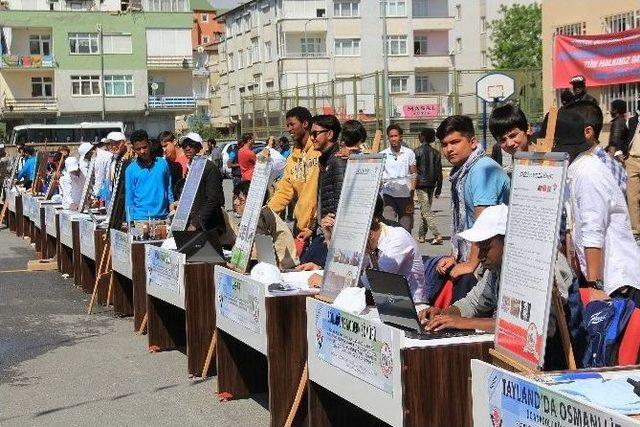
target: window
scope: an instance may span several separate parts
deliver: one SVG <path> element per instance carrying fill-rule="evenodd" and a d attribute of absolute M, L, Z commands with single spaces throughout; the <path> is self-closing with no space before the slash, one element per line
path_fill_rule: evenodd
<path fill-rule="evenodd" d="M 403 0 L 386 0 L 385 5 L 386 3 L 386 16 L 390 17 L 399 16 L 406 16 L 406 2 Z"/>
<path fill-rule="evenodd" d="M 229 90 L 229 104 L 232 105 L 236 103 L 236 90 L 235 86 L 231 86 Z"/>
<path fill-rule="evenodd" d="M 189 4 L 187 0 L 142 0 L 142 7 L 144 11 L 151 12 L 189 12 Z"/>
<path fill-rule="evenodd" d="M 133 96 L 133 79 L 132 75 L 104 75 L 105 96 Z"/>
<path fill-rule="evenodd" d="M 242 19 L 240 18 L 236 18 L 233 23 L 233 33 L 236 34 L 236 35 L 241 33 L 241 25 Z"/>
<path fill-rule="evenodd" d="M 406 93 L 408 90 L 408 77 L 404 76 L 400 77 L 390 77 L 390 92 L 393 93 Z"/>
<path fill-rule="evenodd" d="M 260 51 L 258 38 L 257 37 L 251 39 L 251 55 L 252 63 L 260 62 Z"/>
<path fill-rule="evenodd" d="M 29 35 L 29 47 L 31 55 L 51 55 L 51 35 Z"/>
<path fill-rule="evenodd" d="M 225 34 L 226 38 L 230 38 L 232 37 L 231 26 L 225 26 Z"/>
<path fill-rule="evenodd" d="M 360 39 L 354 39 L 335 39 L 335 56 L 360 56 Z"/>
<path fill-rule="evenodd" d="M 428 49 L 427 36 L 421 35 L 414 35 L 414 55 L 419 56 L 424 56 L 428 54 Z"/>
<path fill-rule="evenodd" d="M 248 48 L 244 50 L 244 64 L 247 68 L 248 67 L 251 65 L 251 57 L 250 52 L 251 54 L 250 48 Z"/>
<path fill-rule="evenodd" d="M 267 93 L 268 92 L 271 91 L 274 89 L 274 81 L 267 81 L 265 84 Z"/>
<path fill-rule="evenodd" d="M 338 1 L 334 3 L 334 17 L 359 17 L 359 1 Z"/>
<path fill-rule="evenodd" d="M 31 80 L 32 91 L 31 94 L 32 97 L 53 97 L 53 81 L 51 77 L 32 77 Z"/>
<path fill-rule="evenodd" d="M 455 7 L 455 13 L 454 11 L 455 20 L 459 20 L 458 21 L 462 19 L 462 15 L 461 4 L 457 4 Z"/>
<path fill-rule="evenodd" d="M 208 22 L 208 14 L 204 13 L 206 14 L 201 14 L 201 21 L 204 22 Z"/>
<path fill-rule="evenodd" d="M 273 59 L 272 54 L 272 45 L 271 41 L 265 41 L 264 44 L 264 60 L 266 61 L 270 61 Z"/>
<path fill-rule="evenodd" d="M 238 67 L 236 68 L 240 69 L 244 68 L 244 52 L 243 50 L 239 50 L 238 53 Z"/>
<path fill-rule="evenodd" d="M 206 44 L 209 43 L 209 36 L 205 35 L 202 36 L 202 40 L 201 42 L 202 44 Z"/>
<path fill-rule="evenodd" d="M 262 21 L 263 25 L 267 25 L 271 23 L 270 10 L 270 5 L 269 3 L 265 3 L 261 6 L 262 10 Z"/>
<path fill-rule="evenodd" d="M 631 11 L 624 13 L 618 14 L 605 17 L 603 22 L 604 28 L 604 33 L 612 33 L 624 31 L 640 27 L 640 11 L 635 12 Z"/>
<path fill-rule="evenodd" d="M 164 81 L 157 78 L 153 78 L 148 81 L 148 95 L 151 96 L 164 96 L 165 94 L 165 88 L 166 86 Z M 153 89 L 152 85 L 155 83 L 156 85 L 156 89 Z"/>
<path fill-rule="evenodd" d="M 302 56 L 320 56 L 321 52 L 322 39 L 318 37 L 302 37 L 301 40 L 301 50 Z"/>
<path fill-rule="evenodd" d="M 481 66 L 482 68 L 486 68 L 488 65 L 487 53 L 484 49 L 482 52 L 481 50 Z"/>
<path fill-rule="evenodd" d="M 103 50 L 105 54 L 132 54 L 132 41 L 130 35 L 114 35 L 105 34 L 103 37 Z"/>
<path fill-rule="evenodd" d="M 98 42 L 98 33 L 69 33 L 69 38 L 70 54 L 97 54 L 99 49 Z"/>
<path fill-rule="evenodd" d="M 100 75 L 84 75 L 82 76 L 71 76 L 72 96 L 96 96 L 101 94 L 100 85 Z"/>
<path fill-rule="evenodd" d="M 554 33 L 557 35 L 566 35 L 570 36 L 581 35 L 586 35 L 586 22 L 581 23 L 577 23 L 569 24 L 557 27 L 555 29 Z"/>
<path fill-rule="evenodd" d="M 388 55 L 407 55 L 407 36 L 387 36 L 387 51 Z"/>
<path fill-rule="evenodd" d="M 243 31 L 249 31 L 251 27 L 251 18 L 249 14 L 247 14 L 243 16 L 242 27 Z"/>
<path fill-rule="evenodd" d="M 416 75 L 415 80 L 415 93 L 432 93 L 436 91 L 428 76 L 424 76 Z"/>
<path fill-rule="evenodd" d="M 235 63 L 234 62 L 234 55 L 233 53 L 229 53 L 227 59 L 227 63 L 228 71 L 231 72 L 234 70 Z"/>
<path fill-rule="evenodd" d="M 462 38 L 458 37 L 457 39 L 456 37 L 456 50 L 459 54 L 462 50 Z"/>
<path fill-rule="evenodd" d="M 480 32 L 481 34 L 485 34 L 487 30 L 487 21 L 485 16 L 481 16 L 480 19 Z"/>

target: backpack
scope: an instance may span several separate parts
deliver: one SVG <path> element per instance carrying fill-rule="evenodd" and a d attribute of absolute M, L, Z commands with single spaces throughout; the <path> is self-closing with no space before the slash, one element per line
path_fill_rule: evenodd
<path fill-rule="evenodd" d="M 583 357 L 583 368 L 611 366 L 615 364 L 617 357 L 617 348 L 618 340 L 622 335 L 627 323 L 635 308 L 633 301 L 622 298 L 612 298 L 614 299 L 604 301 L 600 300 L 595 300 L 588 303 L 585 309 L 585 315 L 584 320 L 587 333 L 587 345 Z"/>

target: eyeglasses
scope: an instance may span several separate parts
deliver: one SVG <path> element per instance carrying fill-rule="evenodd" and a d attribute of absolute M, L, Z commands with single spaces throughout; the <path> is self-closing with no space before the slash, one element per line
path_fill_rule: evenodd
<path fill-rule="evenodd" d="M 316 138 L 317 136 L 321 134 L 329 131 L 328 129 L 324 129 L 324 130 L 315 131 L 311 131 L 310 134 L 310 135 L 312 138 Z"/>

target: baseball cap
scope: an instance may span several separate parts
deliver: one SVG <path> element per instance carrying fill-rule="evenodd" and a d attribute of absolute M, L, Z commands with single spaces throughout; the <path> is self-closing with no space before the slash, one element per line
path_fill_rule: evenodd
<path fill-rule="evenodd" d="M 80 159 L 83 159 L 86 155 L 91 149 L 92 148 L 92 144 L 87 142 L 83 142 L 78 148 L 78 155 Z"/>
<path fill-rule="evenodd" d="M 91 141 L 92 146 L 93 145 L 97 145 L 101 143 L 106 143 L 107 141 L 107 139 L 105 138 L 101 138 L 103 139 Z"/>
<path fill-rule="evenodd" d="M 65 170 L 69 172 L 73 172 L 79 170 L 79 166 L 78 161 L 75 157 L 67 157 L 65 160 Z"/>
<path fill-rule="evenodd" d="M 179 144 L 182 145 L 185 140 L 188 139 L 195 142 L 199 143 L 201 145 L 203 144 L 203 140 L 199 134 L 194 132 L 191 132 L 179 138 Z"/>
<path fill-rule="evenodd" d="M 113 131 L 115 132 L 111 132 L 107 135 L 106 140 L 113 141 L 121 141 L 126 140 L 126 139 L 125 135 L 121 132 Z"/>
<path fill-rule="evenodd" d="M 573 85 L 584 85 L 586 82 L 585 77 L 582 75 L 574 75 L 570 80 L 570 84 Z"/>
<path fill-rule="evenodd" d="M 508 214 L 508 207 L 503 204 L 491 206 L 484 209 L 471 228 L 459 233 L 458 236 L 470 242 L 481 242 L 489 239 L 497 235 L 505 235 L 506 233 L 507 218 Z"/>

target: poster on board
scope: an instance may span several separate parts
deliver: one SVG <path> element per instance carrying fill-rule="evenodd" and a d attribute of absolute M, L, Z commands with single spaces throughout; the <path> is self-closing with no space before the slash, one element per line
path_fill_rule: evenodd
<path fill-rule="evenodd" d="M 187 229 L 192 208 L 198 188 L 200 184 L 207 161 L 207 158 L 202 156 L 196 156 L 191 162 L 185 182 L 171 226 L 171 230 L 178 231 L 183 231 Z"/>
<path fill-rule="evenodd" d="M 78 209 L 79 212 L 84 212 L 90 199 L 91 194 L 90 193 L 95 179 L 94 174 L 96 155 L 94 154 L 91 159 L 89 164 L 88 171 L 88 176 L 86 177 Z"/>
<path fill-rule="evenodd" d="M 272 160 L 268 157 L 260 155 L 257 159 L 247 198 L 243 215 L 238 228 L 238 235 L 235 243 L 232 249 L 231 262 L 238 270 L 245 272 L 250 258 L 257 227 L 265 196 L 267 189 L 272 168 Z"/>
<path fill-rule="evenodd" d="M 322 286 L 318 297 L 326 301 L 332 302 L 343 288 L 357 286 L 365 257 L 366 244 L 374 211 L 376 199 L 378 197 L 384 166 L 384 155 L 376 154 L 351 156 L 348 161 L 337 211 L 335 223 L 328 249 Z"/>
<path fill-rule="evenodd" d="M 145 256 L 147 272 L 146 279 L 146 284 L 147 294 L 155 297 L 182 309 L 185 308 L 184 265 L 186 262 L 186 255 L 175 251 L 162 248 L 147 244 L 145 247 Z"/>
<path fill-rule="evenodd" d="M 566 153 L 517 153 L 515 157 L 500 283 L 500 288 L 496 318 L 495 349 L 534 369 L 539 369 L 543 365 L 554 275 L 567 164 Z"/>
<path fill-rule="evenodd" d="M 107 209 L 106 218 L 102 224 L 106 224 L 107 228 L 111 228 L 120 229 L 125 220 L 124 215 L 125 182 L 124 177 L 125 171 L 132 160 L 129 158 L 121 158 L 116 165 L 116 175 L 114 179 L 112 192 Z"/>

